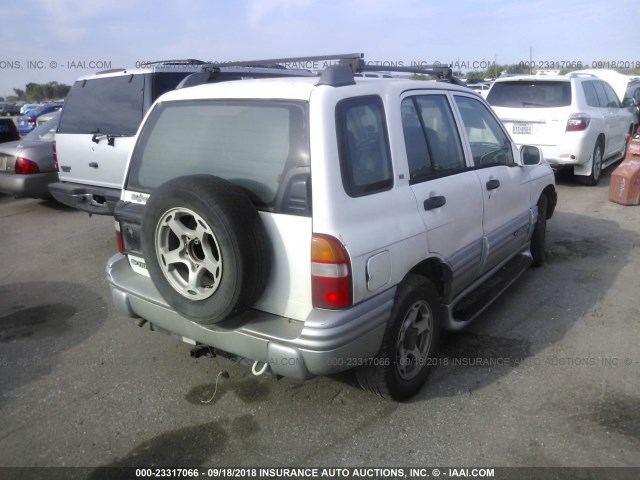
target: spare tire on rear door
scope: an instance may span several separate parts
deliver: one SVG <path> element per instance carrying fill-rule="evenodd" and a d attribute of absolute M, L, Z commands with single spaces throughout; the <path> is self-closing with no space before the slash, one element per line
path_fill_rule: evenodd
<path fill-rule="evenodd" d="M 142 249 L 151 279 L 162 296 L 177 312 L 194 321 L 203 324 L 217 323 L 250 307 L 262 293 L 269 273 L 271 250 L 264 226 L 254 205 L 242 189 L 221 178 L 209 175 L 194 175 L 172 179 L 154 190 L 146 205 L 142 225 Z"/>

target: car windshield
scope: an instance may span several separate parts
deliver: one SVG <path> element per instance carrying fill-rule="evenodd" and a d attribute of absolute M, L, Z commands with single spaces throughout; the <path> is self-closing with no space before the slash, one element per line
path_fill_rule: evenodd
<path fill-rule="evenodd" d="M 55 139 L 55 134 L 58 124 L 58 119 L 53 119 L 35 128 L 29 133 L 24 137 L 24 140 L 46 142 L 51 142 Z"/>
<path fill-rule="evenodd" d="M 129 188 L 144 192 L 149 192 L 172 178 L 195 174 L 207 174 L 219 176 L 243 188 L 257 205 L 268 208 L 272 205 L 282 183 L 286 181 L 288 172 L 296 168 L 309 166 L 309 152 L 307 104 L 303 102 L 263 100 L 235 100 L 231 101 L 210 100 L 204 101 L 167 102 L 160 104 L 154 109 L 145 125 L 134 151 L 131 169 L 127 184 Z"/>
<path fill-rule="evenodd" d="M 516 81 L 496 82 L 488 93 L 487 100 L 490 105 L 500 107 L 523 108 L 548 108 L 569 106 L 571 103 L 571 83 L 567 81 L 540 81 L 533 80 L 529 81 Z"/>

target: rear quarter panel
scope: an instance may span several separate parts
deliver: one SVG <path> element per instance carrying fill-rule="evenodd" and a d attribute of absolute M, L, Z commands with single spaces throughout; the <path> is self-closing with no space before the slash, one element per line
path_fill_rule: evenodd
<path fill-rule="evenodd" d="M 390 190 L 360 197 L 350 197 L 344 190 L 340 169 L 335 117 L 335 108 L 338 101 L 345 97 L 342 88 L 320 87 L 313 90 L 310 108 L 311 139 L 310 137 L 313 191 L 313 232 L 331 235 L 340 240 L 347 249 L 352 263 L 354 304 L 362 301 L 398 284 L 413 267 L 425 258 L 427 251 L 426 235 L 423 223 L 417 211 L 417 203 L 408 183 L 408 171 L 402 133 L 399 102 L 398 97 L 383 98 L 387 123 L 394 174 L 394 185 Z M 372 257 L 385 258 L 384 262 L 375 262 L 376 274 L 387 276 L 382 280 L 378 279 L 370 284 L 366 265 Z M 370 92 L 358 87 L 357 95 L 377 94 L 373 86 Z"/>

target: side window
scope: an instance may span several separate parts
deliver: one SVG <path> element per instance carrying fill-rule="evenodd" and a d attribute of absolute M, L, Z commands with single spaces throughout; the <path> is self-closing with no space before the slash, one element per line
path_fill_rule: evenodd
<path fill-rule="evenodd" d="M 460 138 L 456 126 L 455 120 L 446 96 L 442 95 L 423 95 L 403 99 L 401 106 L 404 137 L 410 176 L 410 181 L 415 182 L 437 176 L 450 174 L 462 170 L 466 167 Z"/>
<path fill-rule="evenodd" d="M 598 98 L 593 84 L 596 82 L 591 81 L 587 81 L 582 83 L 587 104 L 588 105 L 594 107 L 599 107 Z"/>
<path fill-rule="evenodd" d="M 505 165 L 509 166 L 514 165 L 514 160 L 510 140 L 501 127 L 499 123 L 484 104 L 478 100 L 472 98 L 455 95 L 455 100 L 461 115 L 470 144 L 475 166 Z"/>
<path fill-rule="evenodd" d="M 393 176 L 388 138 L 383 103 L 379 96 L 366 96 L 343 100 L 336 106 L 336 119 L 340 164 L 344 188 L 348 195 L 355 197 L 383 191 L 391 188 L 393 184 Z"/>
<path fill-rule="evenodd" d="M 598 98 L 598 103 L 600 107 L 605 108 L 607 107 L 608 101 L 605 90 L 604 91 L 603 83 L 599 81 L 596 81 L 592 82 Z"/>
<path fill-rule="evenodd" d="M 131 136 L 135 134 L 142 120 L 144 75 L 120 75 L 115 77 L 98 78 L 76 82 L 65 100 L 65 105 L 60 120 L 58 133 L 79 134 L 93 133 L 97 130 L 101 133 L 106 134 Z"/>
<path fill-rule="evenodd" d="M 187 76 L 193 72 L 157 72 L 149 76 L 152 80 L 152 97 L 151 101 L 154 102 L 158 97 L 167 92 L 175 89 L 178 84 Z"/>
<path fill-rule="evenodd" d="M 616 94 L 610 85 L 606 83 L 603 83 L 602 85 L 605 91 L 607 98 L 607 106 L 611 108 L 619 108 L 622 106 L 621 105 L 618 98 Z"/>

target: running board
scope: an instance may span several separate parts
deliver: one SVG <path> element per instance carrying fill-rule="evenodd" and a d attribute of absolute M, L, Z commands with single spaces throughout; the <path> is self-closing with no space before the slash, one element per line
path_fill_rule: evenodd
<path fill-rule="evenodd" d="M 529 252 L 523 252 L 514 257 L 494 272 L 483 278 L 479 284 L 474 284 L 455 298 L 450 304 L 444 306 L 445 322 L 444 328 L 448 330 L 460 330 L 465 327 L 477 316 L 482 312 L 495 300 L 513 283 L 517 280 L 520 276 L 532 263 L 532 258 Z"/>

